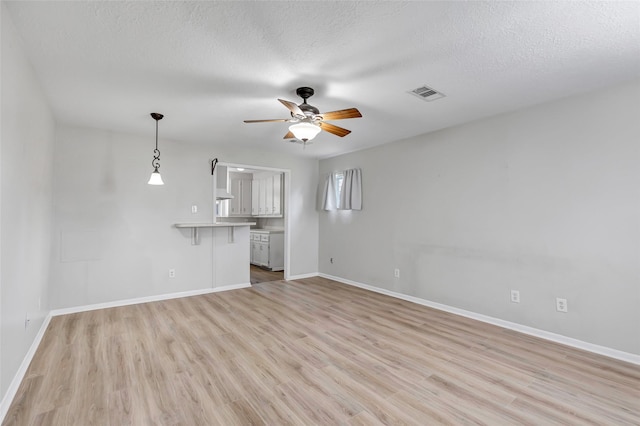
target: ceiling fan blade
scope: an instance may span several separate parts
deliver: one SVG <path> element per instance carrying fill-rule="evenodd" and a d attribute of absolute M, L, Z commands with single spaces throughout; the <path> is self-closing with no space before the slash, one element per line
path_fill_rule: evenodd
<path fill-rule="evenodd" d="M 362 116 L 358 109 L 354 108 L 345 109 L 341 110 L 328 112 L 320 114 L 324 120 L 334 120 L 354 118 L 358 118 Z"/>
<path fill-rule="evenodd" d="M 321 128 L 323 130 L 338 136 L 343 137 L 351 133 L 351 131 L 334 125 L 326 122 L 320 122 L 319 125 Z"/>
<path fill-rule="evenodd" d="M 283 139 L 295 139 L 295 136 L 290 130 L 284 137 Z"/>
<path fill-rule="evenodd" d="M 298 115 L 304 117 L 306 117 L 305 116 L 304 112 L 300 109 L 298 105 L 293 102 L 281 99 L 277 99 L 295 115 Z"/>
<path fill-rule="evenodd" d="M 286 122 L 291 121 L 288 119 L 266 119 L 262 120 L 244 120 L 245 123 L 250 123 L 269 122 Z"/>

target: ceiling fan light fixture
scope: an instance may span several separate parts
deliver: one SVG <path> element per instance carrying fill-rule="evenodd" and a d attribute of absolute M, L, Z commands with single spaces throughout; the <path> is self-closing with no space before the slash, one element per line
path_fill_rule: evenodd
<path fill-rule="evenodd" d="M 290 126 L 289 129 L 297 139 L 304 141 L 309 141 L 315 138 L 321 129 L 318 125 L 307 122 L 300 122 Z"/>
<path fill-rule="evenodd" d="M 291 118 L 279 119 L 244 120 L 245 123 L 284 122 L 293 123 L 289 126 L 289 130 L 285 135 L 283 139 L 292 140 L 294 139 L 302 142 L 306 145 L 310 141 L 321 131 L 325 131 L 339 137 L 343 137 L 351 133 L 351 131 L 327 122 L 329 121 L 363 117 L 357 108 L 351 108 L 321 113 L 316 107 L 307 103 L 307 99 L 314 94 L 314 90 L 309 87 L 301 87 L 296 90 L 296 94 L 303 99 L 303 103 L 299 104 L 282 99 L 278 99 L 290 112 Z"/>

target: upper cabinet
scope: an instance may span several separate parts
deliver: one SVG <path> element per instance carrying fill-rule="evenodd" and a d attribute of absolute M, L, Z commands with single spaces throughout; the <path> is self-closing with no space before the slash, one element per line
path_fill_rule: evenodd
<path fill-rule="evenodd" d="M 262 172 L 253 174 L 249 173 L 229 172 L 229 184 L 230 192 L 233 198 L 228 201 L 228 216 L 244 217 L 252 216 L 261 217 L 283 217 L 283 173 Z"/>
<path fill-rule="evenodd" d="M 255 174 L 252 184 L 252 215 L 266 217 L 282 217 L 283 213 L 283 200 L 282 191 L 283 187 L 282 183 L 283 177 L 283 173 L 271 174 L 261 174 Z"/>
<path fill-rule="evenodd" d="M 283 205 L 282 188 L 283 174 L 279 173 L 272 177 L 273 192 L 272 205 L 272 214 L 278 216 L 282 216 Z"/>
<path fill-rule="evenodd" d="M 229 212 L 229 216 L 252 216 L 252 175 L 245 173 L 235 173 L 231 172 L 229 175 L 230 186 L 233 197 L 230 201 Z"/>
<path fill-rule="evenodd" d="M 251 214 L 254 216 L 260 216 L 260 203 L 259 199 L 260 195 L 260 180 L 254 179 L 252 181 L 252 207 Z"/>

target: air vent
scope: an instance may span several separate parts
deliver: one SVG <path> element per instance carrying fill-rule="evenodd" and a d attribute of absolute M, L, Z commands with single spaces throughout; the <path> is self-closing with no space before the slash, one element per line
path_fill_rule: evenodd
<path fill-rule="evenodd" d="M 446 95 L 431 88 L 425 85 L 417 88 L 409 92 L 410 93 L 428 102 L 436 100 L 445 97 Z"/>

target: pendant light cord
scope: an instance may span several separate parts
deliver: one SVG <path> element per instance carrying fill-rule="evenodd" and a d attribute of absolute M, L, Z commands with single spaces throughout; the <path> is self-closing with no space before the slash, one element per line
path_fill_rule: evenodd
<path fill-rule="evenodd" d="M 156 143 L 154 151 L 154 157 L 152 161 L 152 165 L 156 171 L 160 168 L 160 165 L 159 161 L 160 157 L 160 152 L 158 148 L 158 119 L 156 119 Z"/>

